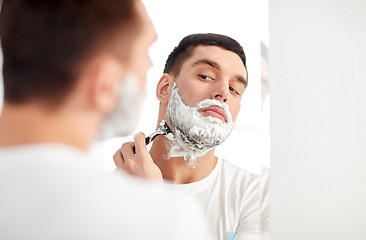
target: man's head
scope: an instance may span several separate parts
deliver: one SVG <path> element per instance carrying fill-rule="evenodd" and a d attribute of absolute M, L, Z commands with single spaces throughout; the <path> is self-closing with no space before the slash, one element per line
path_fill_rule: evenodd
<path fill-rule="evenodd" d="M 246 67 L 246 57 L 243 49 L 239 43 L 235 40 L 227 36 L 218 34 L 209 33 L 207 34 L 195 34 L 189 35 L 182 39 L 177 47 L 176 46 L 169 56 L 165 64 L 164 73 L 170 73 L 168 74 L 178 75 L 180 71 L 182 65 L 185 60 L 191 56 L 195 47 L 200 46 L 216 46 L 227 50 L 237 54 L 243 62 L 245 69 Z"/>
<path fill-rule="evenodd" d="M 3 0 L 0 18 L 0 31 L 1 41 L 4 58 L 3 66 L 4 82 L 4 96 L 7 103 L 18 104 L 32 102 L 40 102 L 54 107 L 60 104 L 75 85 L 77 80 L 88 61 L 100 53 L 109 53 L 119 58 L 122 63 L 128 61 L 130 44 L 140 31 L 140 20 L 136 12 L 134 0 L 108 0 L 104 1 L 94 0 L 77 1 L 71 0 Z"/>
<path fill-rule="evenodd" d="M 196 34 L 185 37 L 169 56 L 163 75 L 158 84 L 157 91 L 157 96 L 161 103 L 159 118 L 168 120 L 175 131 L 175 135 L 182 141 L 170 149 L 177 150 L 169 156 L 178 156 L 190 152 L 189 156 L 185 156 L 186 160 L 190 158 L 194 161 L 211 149 L 226 140 L 230 133 L 239 111 L 241 100 L 247 85 L 247 76 L 245 55 L 241 46 L 234 40 L 226 36 L 214 34 Z"/>
<path fill-rule="evenodd" d="M 3 0 L 0 17 L 0 35 L 4 58 L 3 65 L 4 91 L 5 103 L 9 106 L 35 105 L 46 110 L 72 109 L 78 113 L 83 113 L 94 121 L 93 127 L 99 124 L 106 117 L 116 123 L 115 118 L 119 119 L 118 125 L 124 128 L 108 136 L 116 136 L 131 130 L 131 126 L 128 122 L 136 122 L 137 109 L 131 109 L 131 105 L 140 100 L 140 95 L 145 95 L 146 73 L 152 64 L 148 54 L 148 48 L 156 38 L 156 34 L 145 8 L 140 0 L 85 0 L 81 1 L 69 0 Z M 127 74 L 136 78 L 126 78 Z M 116 129 L 113 125 L 110 129 Z M 134 120 L 129 121 L 128 117 Z"/>
<path fill-rule="evenodd" d="M 117 104 L 113 111 L 108 116 L 101 126 L 100 137 L 104 138 L 117 137 L 123 136 L 127 134 L 137 126 L 137 125 L 144 100 L 144 96 L 146 91 L 146 74 L 148 70 L 153 65 L 148 53 L 148 50 L 151 45 L 156 39 L 156 32 L 143 4 L 139 1 L 136 1 L 136 7 L 141 19 L 142 27 L 141 33 L 139 35 L 130 46 L 130 55 L 128 67 L 128 72 L 123 82 L 119 87 L 120 91 L 117 98 Z"/>
<path fill-rule="evenodd" d="M 172 52 L 167 59 L 163 75 L 157 87 L 157 97 L 163 105 L 170 96 L 172 85 L 174 82 L 180 90 L 180 95 L 184 103 L 189 106 L 194 106 L 200 101 L 207 99 L 216 99 L 225 103 L 230 106 L 230 111 L 235 122 L 240 106 L 240 102 L 248 83 L 248 75 L 246 67 L 246 57 L 242 47 L 238 42 L 228 36 L 217 34 L 207 33 L 209 34 L 193 34 L 183 38 L 179 44 Z M 160 90 L 169 90 L 163 92 Z M 165 88 L 169 85 L 169 89 Z"/>

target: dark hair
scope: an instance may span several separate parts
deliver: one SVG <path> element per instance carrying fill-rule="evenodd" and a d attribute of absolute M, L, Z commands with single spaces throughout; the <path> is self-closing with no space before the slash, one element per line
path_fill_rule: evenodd
<path fill-rule="evenodd" d="M 102 51 L 111 51 L 123 61 L 127 59 L 130 45 L 124 42 L 136 35 L 140 29 L 139 19 L 137 16 L 133 0 L 3 0 L 0 15 L 0 33 L 3 57 L 4 100 L 13 103 L 22 103 L 32 101 L 38 101 L 53 105 L 59 104 L 73 87 L 83 65 L 89 59 Z"/>
<path fill-rule="evenodd" d="M 182 65 L 184 61 L 192 55 L 194 48 L 200 45 L 207 46 L 216 46 L 231 51 L 235 53 L 239 56 L 243 63 L 246 69 L 246 57 L 243 49 L 241 45 L 235 40 L 227 36 L 219 34 L 207 33 L 205 34 L 195 34 L 189 35 L 182 39 L 179 44 L 170 54 L 165 64 L 164 73 L 170 73 L 174 75 L 178 75 L 180 71 Z"/>

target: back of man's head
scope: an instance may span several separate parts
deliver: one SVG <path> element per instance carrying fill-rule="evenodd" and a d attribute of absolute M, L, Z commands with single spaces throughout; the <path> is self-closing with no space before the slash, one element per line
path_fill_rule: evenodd
<path fill-rule="evenodd" d="M 4 92 L 5 102 L 16 104 L 31 102 L 39 102 L 51 106 L 56 106 L 60 104 L 74 86 L 82 68 L 89 59 L 103 52 L 108 52 L 114 54 L 124 62 L 128 59 L 130 44 L 140 30 L 139 18 L 136 13 L 133 0 L 7 0 L 3 0 L 0 17 L 0 35 L 4 59 L 3 66 Z"/>
<path fill-rule="evenodd" d="M 167 59 L 165 66 L 164 73 L 169 73 L 175 75 L 175 76 L 179 74 L 181 67 L 185 60 L 191 56 L 195 47 L 202 45 L 203 46 L 216 46 L 222 48 L 226 50 L 231 51 L 238 55 L 242 61 L 245 68 L 246 68 L 246 57 L 243 49 L 241 45 L 235 40 L 227 36 L 219 34 L 209 33 L 203 34 L 193 34 L 189 35 L 182 39 L 177 47 L 176 46 Z"/>

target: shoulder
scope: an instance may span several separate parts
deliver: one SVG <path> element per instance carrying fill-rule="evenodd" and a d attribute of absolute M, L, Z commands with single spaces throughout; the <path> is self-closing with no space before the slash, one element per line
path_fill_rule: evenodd
<path fill-rule="evenodd" d="M 117 172 L 108 176 L 105 180 L 104 187 L 110 186 L 110 190 L 100 189 L 107 196 L 104 203 L 108 205 L 107 209 L 114 218 L 116 218 L 114 229 L 121 229 L 121 223 L 122 221 L 125 229 L 135 229 L 133 239 L 206 239 L 207 227 L 204 223 L 201 211 L 194 202 L 179 193 L 171 191 L 162 184 L 153 183 L 119 172 Z M 135 228 L 140 226 L 144 226 L 144 231 Z M 186 231 L 187 226 L 191 231 Z"/>
<path fill-rule="evenodd" d="M 261 176 L 250 172 L 235 165 L 226 160 L 221 159 L 220 177 L 226 192 L 230 197 L 230 207 L 233 211 L 236 217 L 237 227 L 236 231 L 237 235 L 253 234 L 258 235 L 261 228 L 261 184 L 262 186 Z"/>
<path fill-rule="evenodd" d="M 234 184 L 238 184 L 243 187 L 246 186 L 252 185 L 258 187 L 258 186 L 260 182 L 260 176 L 257 175 L 253 173 L 251 173 L 239 167 L 224 159 L 219 159 L 222 163 L 221 162 L 220 174 L 222 178 L 225 178 L 229 180 Z"/>
<path fill-rule="evenodd" d="M 249 209 L 253 209 L 257 207 L 260 201 L 260 197 L 261 180 L 260 176 L 249 172 L 231 163 L 226 160 L 222 159 L 221 168 L 219 172 L 219 178 L 224 191 L 233 199 L 234 199 L 238 209 L 249 211 Z"/>
<path fill-rule="evenodd" d="M 84 155 L 72 149 L 61 147 L 35 147 L 31 148 L 23 148 L 0 150 L 0 154 L 2 161 L 0 171 L 1 187 L 4 191 L 5 197 L 0 198 L 0 225 L 9 226 L 8 230 L 17 225 L 28 225 L 22 234 L 31 238 L 45 239 L 32 230 L 41 225 L 46 229 L 53 229 L 52 235 L 47 238 L 62 239 L 172 239 L 201 239 L 192 234 L 203 237 L 199 230 L 203 223 L 199 222 L 199 213 L 184 197 L 172 192 L 160 185 L 150 183 L 122 173 L 107 173 L 94 164 Z M 183 230 L 184 221 L 192 228 L 192 232 Z M 192 222 L 190 217 L 198 220 Z M 37 219 L 32 218 L 37 213 Z M 8 231 L 10 235 L 16 233 Z"/>

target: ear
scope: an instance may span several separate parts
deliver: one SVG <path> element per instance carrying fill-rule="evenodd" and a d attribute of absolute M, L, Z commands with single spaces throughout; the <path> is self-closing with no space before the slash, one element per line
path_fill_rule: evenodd
<path fill-rule="evenodd" d="M 90 84 L 89 99 L 91 105 L 100 112 L 106 115 L 112 111 L 116 105 L 121 83 L 125 72 L 120 63 L 115 59 L 111 57 L 101 57 L 95 61 L 95 62 L 91 67 L 89 75 Z"/>
<path fill-rule="evenodd" d="M 160 79 L 157 85 L 156 91 L 156 95 L 158 99 L 161 103 L 166 103 L 166 105 L 169 101 L 171 90 L 174 81 L 173 80 L 173 76 L 167 73 L 164 73 Z"/>

